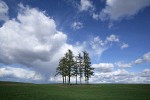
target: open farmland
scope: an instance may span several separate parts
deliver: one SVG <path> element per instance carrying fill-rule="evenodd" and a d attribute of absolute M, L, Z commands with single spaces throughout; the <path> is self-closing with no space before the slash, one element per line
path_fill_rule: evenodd
<path fill-rule="evenodd" d="M 81 85 L 71 85 L 71 86 L 59 84 L 34 84 L 24 83 L 6 82 L 0 82 L 0 100 L 150 100 L 150 85 L 148 84 L 107 84 Z"/>

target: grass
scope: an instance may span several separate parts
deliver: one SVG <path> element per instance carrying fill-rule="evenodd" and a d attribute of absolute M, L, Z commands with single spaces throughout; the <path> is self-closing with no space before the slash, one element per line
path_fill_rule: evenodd
<path fill-rule="evenodd" d="M 150 100 L 150 85 L 146 84 L 104 84 L 86 85 L 81 85 L 83 86 L 78 85 L 74 85 L 68 86 L 60 84 L 29 84 L 25 83 L 9 82 L 0 82 L 0 100 Z"/>

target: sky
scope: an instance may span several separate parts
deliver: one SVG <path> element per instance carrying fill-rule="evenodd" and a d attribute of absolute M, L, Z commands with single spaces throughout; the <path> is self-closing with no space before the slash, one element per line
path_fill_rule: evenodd
<path fill-rule="evenodd" d="M 139 83 L 150 84 L 150 15 L 150 0 L 0 0 L 0 81 L 14 81 L 21 82 L 44 83 L 55 83 L 62 82 L 61 76 L 55 76 L 57 66 L 59 61 L 61 57 L 63 57 L 67 50 L 70 49 L 73 51 L 74 56 L 77 56 L 79 52 L 86 51 L 88 52 L 92 62 L 91 66 L 95 68 L 94 72 L 94 76 L 91 77 L 89 81 L 91 83 L 132 83 L 134 84 Z M 75 82 L 75 78 L 71 78 L 72 82 Z"/>

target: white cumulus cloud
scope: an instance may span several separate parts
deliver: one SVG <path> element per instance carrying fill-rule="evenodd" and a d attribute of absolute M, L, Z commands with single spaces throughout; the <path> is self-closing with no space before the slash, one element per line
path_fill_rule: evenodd
<path fill-rule="evenodd" d="M 108 20 L 106 19 L 115 20 L 119 20 L 123 18 L 126 18 L 131 17 L 135 15 L 142 9 L 150 5 L 150 0 L 106 0 L 106 5 L 104 9 L 103 9 L 99 15 L 99 18 L 102 20 Z"/>
<path fill-rule="evenodd" d="M 97 64 L 93 64 L 92 67 L 95 68 L 96 71 L 102 72 L 106 73 L 104 72 L 111 72 L 113 70 L 114 66 L 112 63 L 101 63 Z"/>
<path fill-rule="evenodd" d="M 144 54 L 143 57 L 139 58 L 134 61 L 134 64 L 139 64 L 147 62 L 150 62 L 150 52 L 148 52 Z"/>
<path fill-rule="evenodd" d="M 150 52 L 147 53 L 143 55 L 143 60 L 147 62 L 150 62 Z"/>
<path fill-rule="evenodd" d="M 91 83 L 145 83 L 150 84 L 150 77 L 149 79 L 150 75 L 150 69 L 145 69 L 141 72 L 133 73 L 135 72 L 130 72 L 124 69 L 117 69 L 117 70 L 105 73 L 97 72 L 94 73 L 94 77 L 93 75 L 92 78 L 90 80 Z"/>
<path fill-rule="evenodd" d="M 150 77 L 150 69 L 144 69 L 140 76 L 143 77 Z M 149 80 L 150 80 L 150 79 L 149 78 Z"/>
<path fill-rule="evenodd" d="M 140 64 L 144 61 L 143 60 L 139 58 L 140 59 L 136 59 L 134 63 L 136 64 Z"/>
<path fill-rule="evenodd" d="M 7 64 L 7 65 L 17 63 L 28 67 L 32 67 L 35 71 L 39 72 L 46 76 L 48 79 L 50 75 L 54 75 L 57 66 L 60 58 L 61 58 L 68 49 L 70 49 L 76 54 L 80 51 L 82 51 L 84 47 L 83 44 L 76 46 L 71 45 L 67 43 L 67 35 L 64 33 L 57 30 L 55 21 L 44 13 L 44 12 L 39 10 L 35 8 L 31 8 L 27 6 L 26 7 L 21 4 L 19 6 L 19 10 L 17 18 L 11 19 L 6 21 L 0 28 L 0 46 L 1 50 L 0 55 L 0 63 Z"/>
<path fill-rule="evenodd" d="M 116 66 L 124 68 L 132 67 L 132 63 L 128 63 L 118 62 L 114 64 L 116 65 Z"/>
<path fill-rule="evenodd" d="M 11 79 L 9 80 L 17 81 L 15 80 L 24 81 L 39 81 L 43 79 L 42 75 L 41 75 L 38 73 L 32 70 L 30 70 L 23 68 L 18 68 L 7 66 L 4 67 L 4 66 L 0 68 L 0 77 L 4 79 L 2 80 L 6 80 L 4 81 Z"/>

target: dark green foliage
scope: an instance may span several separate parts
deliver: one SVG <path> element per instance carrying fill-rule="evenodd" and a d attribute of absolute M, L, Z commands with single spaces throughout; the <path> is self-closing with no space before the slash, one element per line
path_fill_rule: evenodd
<path fill-rule="evenodd" d="M 56 70 L 56 75 L 55 76 L 59 74 L 62 75 L 63 81 L 63 85 L 64 83 L 64 77 L 65 79 L 65 84 L 66 82 L 66 77 L 68 72 L 66 62 L 67 60 L 64 56 L 62 59 L 61 58 L 58 66 Z"/>
<path fill-rule="evenodd" d="M 79 65 L 79 72 L 80 80 L 80 84 L 82 84 L 81 80 L 83 76 L 83 67 L 81 54 L 79 53 L 78 57 L 79 59 L 79 63 L 78 61 Z"/>
<path fill-rule="evenodd" d="M 68 54 L 67 58 L 65 59 L 67 59 L 68 73 L 68 79 L 69 77 L 68 83 L 70 86 L 70 79 L 73 74 L 72 72 L 73 72 L 74 63 L 73 54 L 71 50 L 68 50 L 67 54 Z"/>
<path fill-rule="evenodd" d="M 95 69 L 91 67 L 91 63 L 88 53 L 85 51 L 83 51 L 83 60 L 84 70 L 85 82 L 87 82 L 88 85 L 88 81 L 90 77 L 94 74 L 93 70 Z"/>
<path fill-rule="evenodd" d="M 73 58 L 73 54 L 71 50 L 67 50 L 69 51 L 64 55 L 66 56 L 61 59 L 60 60 L 58 67 L 56 69 L 56 75 L 55 76 L 59 74 L 63 77 L 63 85 L 64 83 L 64 78 L 65 80 L 65 84 L 66 82 L 66 77 L 68 77 L 68 83 L 70 86 L 70 79 L 73 74 L 74 76 L 73 69 L 75 62 Z"/>
<path fill-rule="evenodd" d="M 150 85 L 146 84 L 108 84 L 82 85 L 71 85 L 53 84 L 34 84 L 16 83 L 4 82 L 0 82 L 0 100 L 150 100 Z"/>
<path fill-rule="evenodd" d="M 77 61 L 74 61 L 73 74 L 74 77 L 75 75 L 76 79 L 76 85 L 77 83 L 77 77 L 79 74 L 79 70 L 78 72 L 79 64 L 78 66 Z"/>

